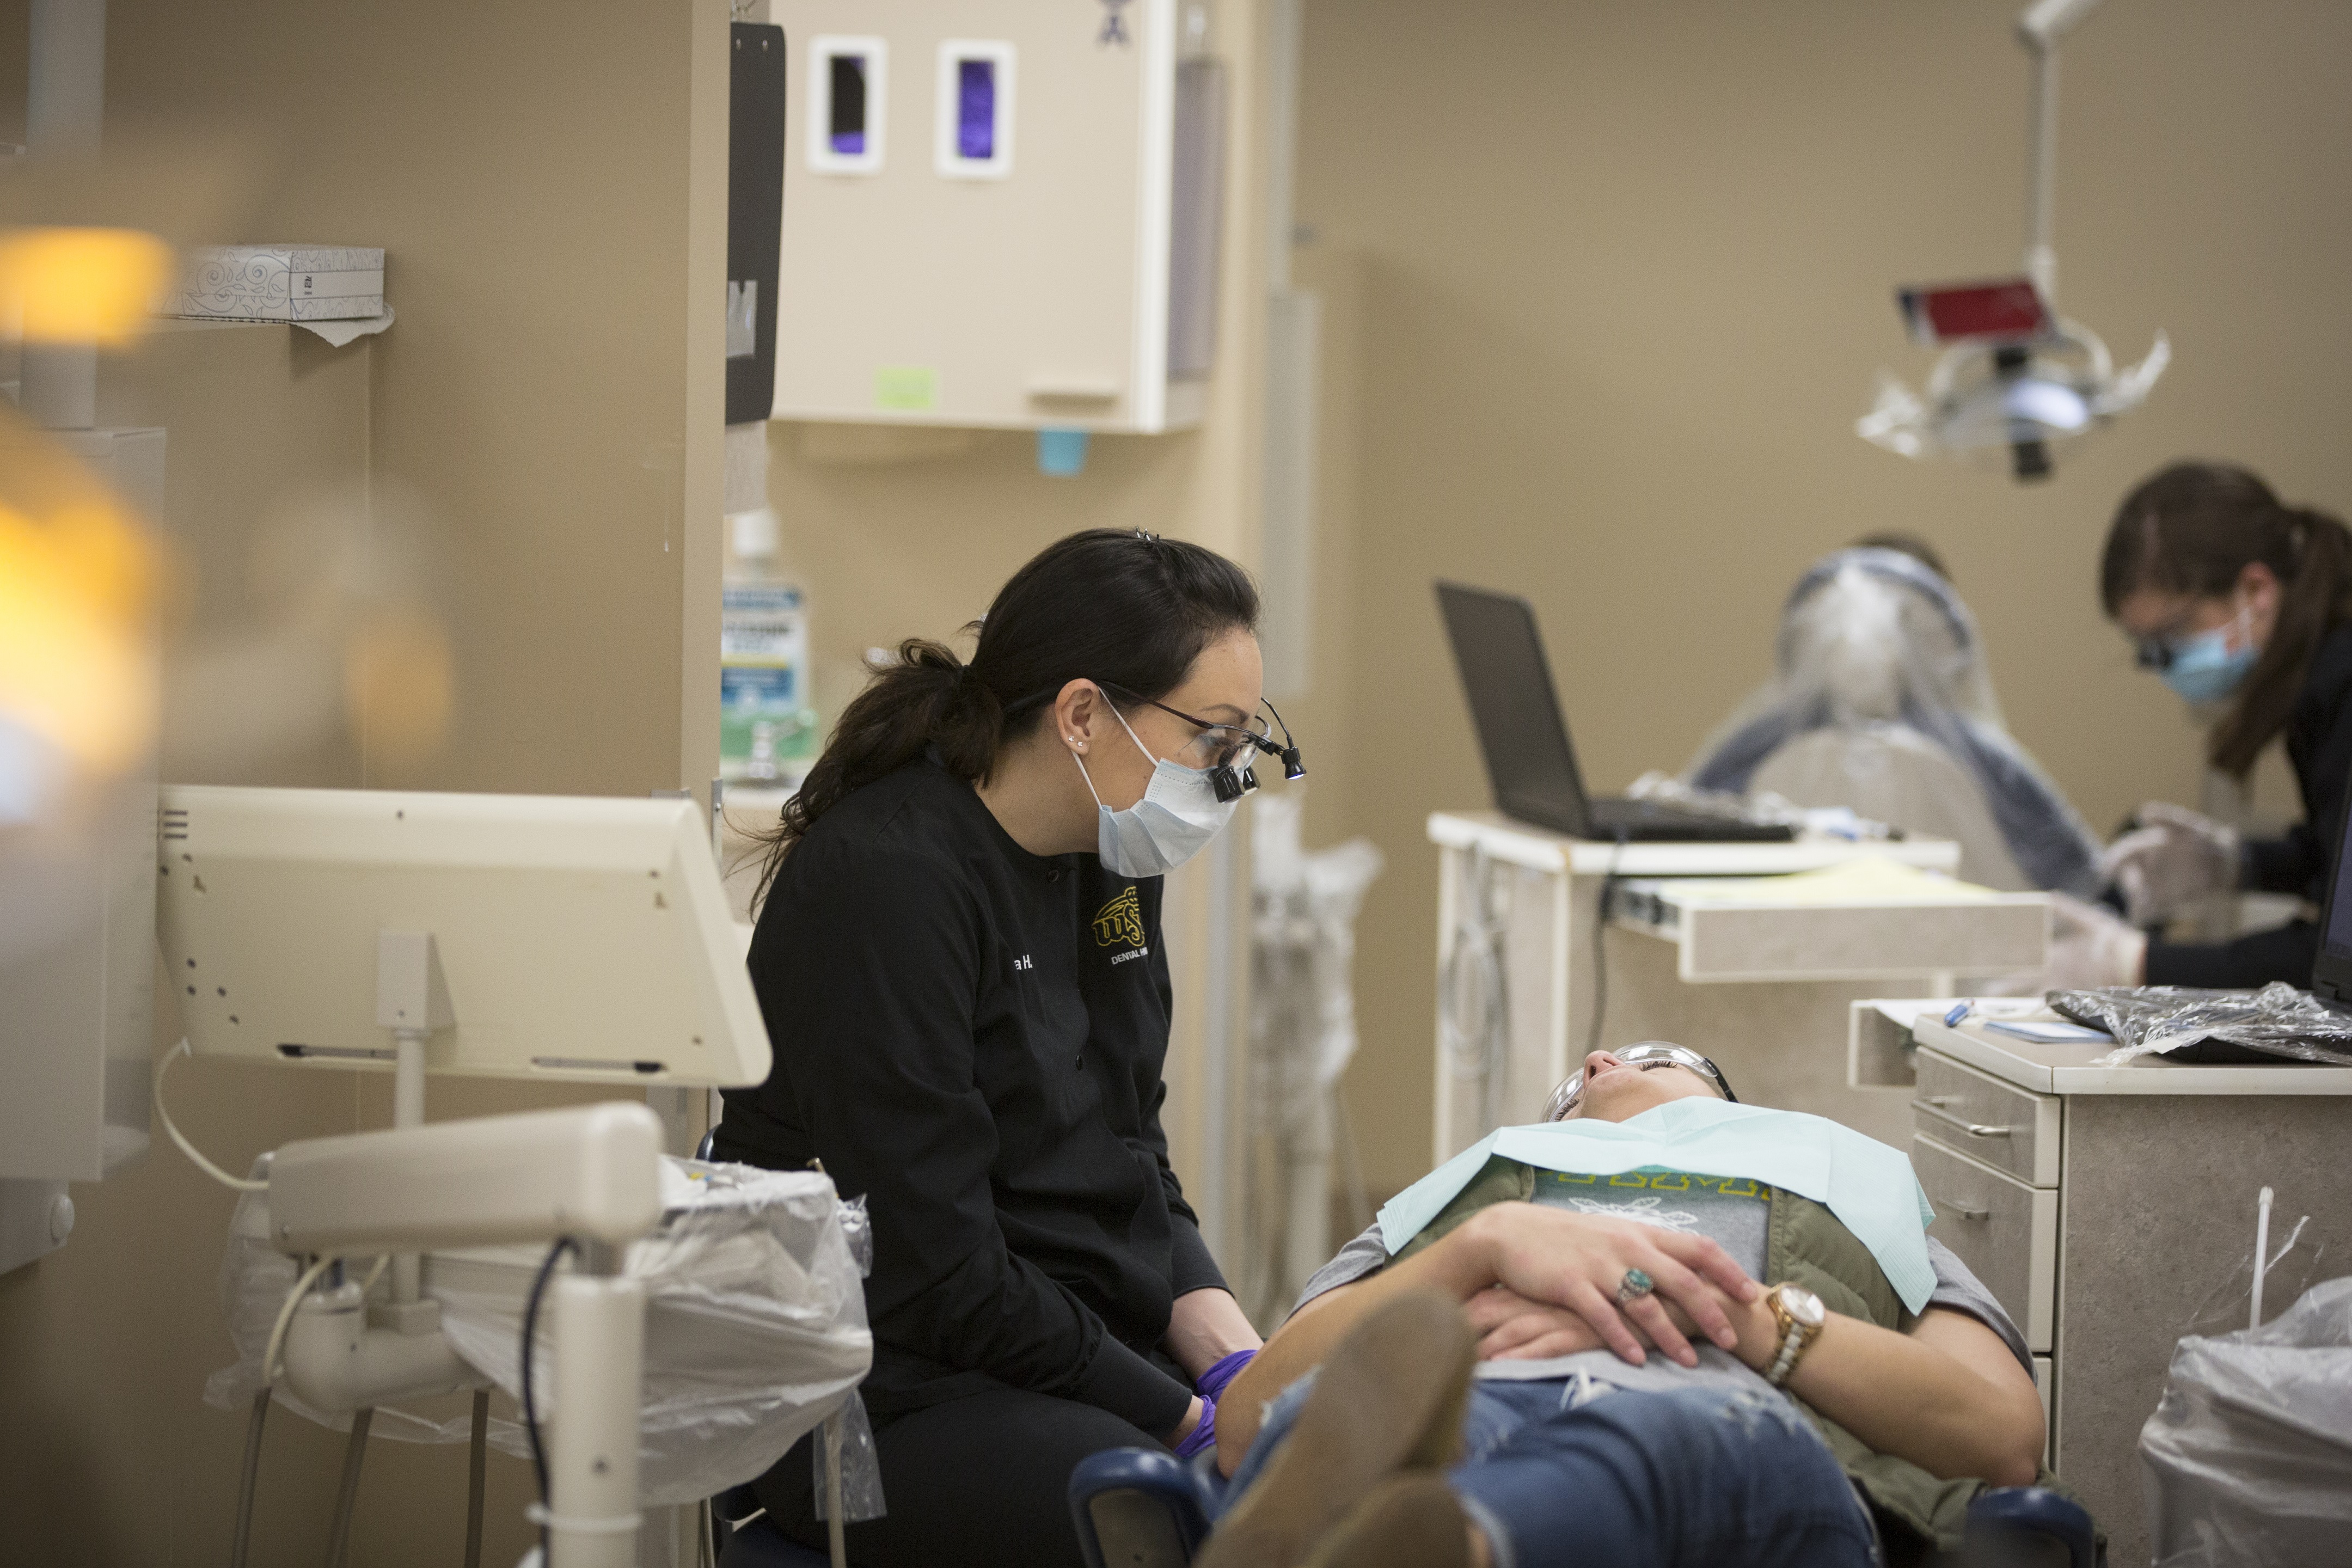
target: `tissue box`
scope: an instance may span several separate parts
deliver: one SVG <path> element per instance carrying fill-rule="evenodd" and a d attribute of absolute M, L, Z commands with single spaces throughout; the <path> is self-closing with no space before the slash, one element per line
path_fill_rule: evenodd
<path fill-rule="evenodd" d="M 180 318 L 284 321 L 371 318 L 383 315 L 383 252 L 382 248 L 292 245 L 194 247 L 184 254 L 181 279 L 160 304 L 158 314 Z"/>

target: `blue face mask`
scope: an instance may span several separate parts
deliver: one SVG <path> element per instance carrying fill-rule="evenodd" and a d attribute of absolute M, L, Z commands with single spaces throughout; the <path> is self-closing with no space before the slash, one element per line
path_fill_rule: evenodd
<path fill-rule="evenodd" d="M 2232 649 L 2231 637 L 2251 614 L 2251 606 L 2228 625 L 2184 640 L 2172 649 L 2170 660 L 2160 675 L 2165 683 L 2186 701 L 2200 705 L 2221 702 L 2232 695 L 2259 659 L 2261 650 L 2251 644 Z"/>

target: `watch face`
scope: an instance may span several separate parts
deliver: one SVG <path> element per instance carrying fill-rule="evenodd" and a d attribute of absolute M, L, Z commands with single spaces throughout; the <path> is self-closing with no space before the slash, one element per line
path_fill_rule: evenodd
<path fill-rule="evenodd" d="M 1783 1285 L 1779 1293 L 1780 1304 L 1797 1322 L 1810 1328 L 1817 1328 L 1825 1321 L 1826 1313 L 1824 1306 L 1817 1295 L 1794 1285 Z"/>

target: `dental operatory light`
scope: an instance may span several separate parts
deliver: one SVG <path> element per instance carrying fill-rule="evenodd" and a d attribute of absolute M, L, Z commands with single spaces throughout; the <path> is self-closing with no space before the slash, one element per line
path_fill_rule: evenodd
<path fill-rule="evenodd" d="M 2103 0 L 2039 0 L 2019 18 L 2017 33 L 2034 60 L 2028 245 L 2022 276 L 1976 283 L 1898 289 L 1898 300 L 1914 340 L 1945 349 L 1919 393 L 1883 373 L 1873 409 L 1856 423 L 1857 435 L 1912 458 L 2009 448 L 2012 473 L 2022 482 L 2049 476 L 2053 443 L 2085 432 L 2140 405 L 2169 362 L 2169 342 L 2160 330 L 2142 361 L 2118 373 L 2104 342 L 2089 329 L 2055 313 L 2054 200 L 2057 45 L 2096 9 Z"/>

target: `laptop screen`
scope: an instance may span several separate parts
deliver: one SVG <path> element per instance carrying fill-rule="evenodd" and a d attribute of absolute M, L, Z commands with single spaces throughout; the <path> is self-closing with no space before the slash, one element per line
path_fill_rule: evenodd
<path fill-rule="evenodd" d="M 1510 816 L 1577 837 L 1591 836 L 1590 811 L 1530 605 L 1521 598 L 1441 582 L 1436 591 L 1498 808 Z"/>

